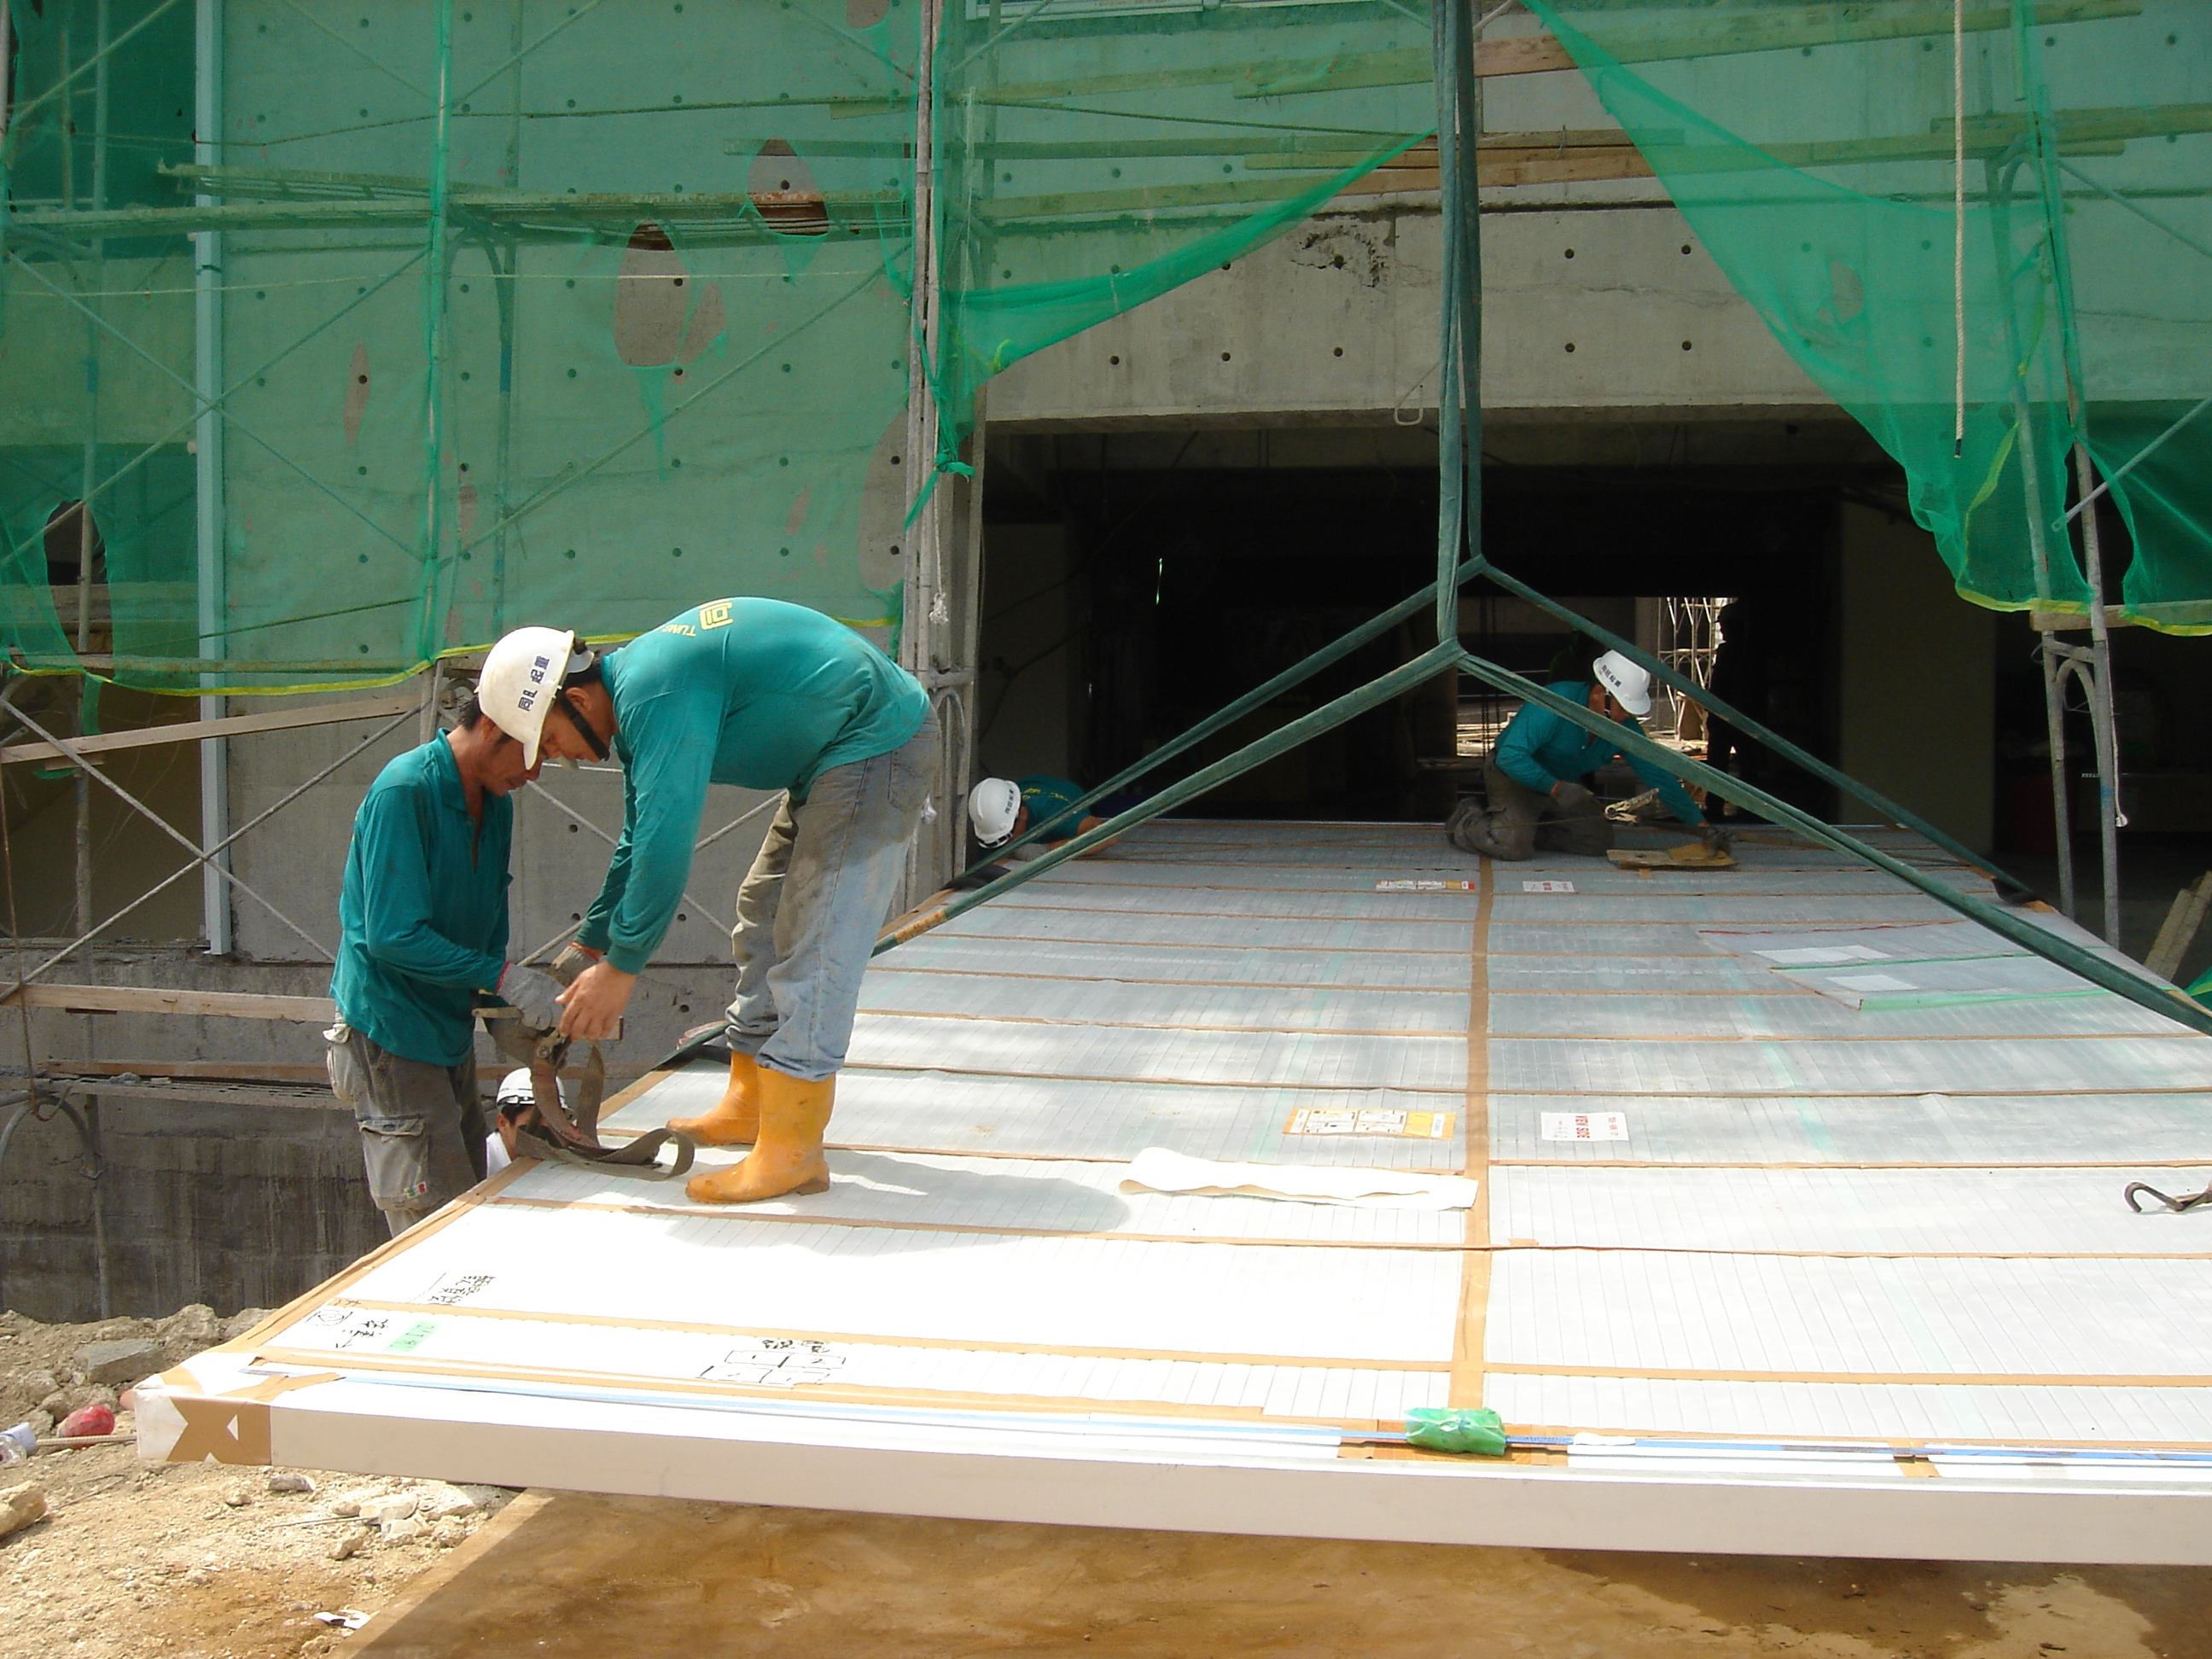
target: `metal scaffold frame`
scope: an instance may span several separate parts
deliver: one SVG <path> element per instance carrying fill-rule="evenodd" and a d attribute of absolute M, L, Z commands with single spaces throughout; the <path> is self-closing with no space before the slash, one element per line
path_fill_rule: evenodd
<path fill-rule="evenodd" d="M 1390 672 L 1157 792 L 1142 804 L 974 890 L 935 904 L 879 942 L 879 951 L 963 914 L 1441 673 L 1465 673 L 1561 717 L 1717 796 L 1885 870 L 2006 938 L 2192 1029 L 2212 1032 L 2212 1016 L 2189 1000 L 2022 919 L 2017 913 L 1962 894 L 1773 796 L 1606 720 L 1460 647 L 1457 620 L 1462 588 L 1486 580 L 1648 667 L 1660 682 L 1796 764 L 2008 886 L 1984 859 L 1905 808 L 1847 777 L 1631 641 L 1613 635 L 1489 562 L 1481 544 L 1480 187 L 1481 27 L 1467 0 L 1440 0 L 1433 13 L 1438 169 L 1447 235 L 1440 358 L 1440 511 L 1436 580 L 1089 791 L 1063 815 L 1067 822 L 1423 611 L 1433 609 L 1438 643 Z M 977 592 L 973 574 L 951 571 L 947 547 L 973 541 L 979 481 L 945 450 L 945 414 L 935 398 L 946 289 L 934 58 L 939 0 L 927 0 L 915 103 L 913 303 L 906 441 L 908 541 L 900 659 L 929 690 L 946 745 L 933 817 L 910 860 L 909 898 L 918 897 L 952 867 L 963 838 Z M 18 979 L 18 992 L 189 871 L 202 871 L 209 947 L 228 948 L 232 893 L 252 897 L 325 957 L 329 949 L 228 867 L 227 854 L 244 836 L 415 715 L 428 735 L 441 676 L 434 668 L 422 697 L 242 826 L 228 824 L 224 761 L 226 736 L 372 714 L 302 709 L 296 717 L 223 717 L 222 696 L 202 694 L 203 720 L 168 732 L 60 737 L 0 693 L 0 707 L 41 740 L 0 758 L 58 757 L 76 767 L 82 849 L 93 781 L 150 820 L 190 855 L 188 864 L 95 926 L 81 853 L 77 939 Z M 2099 483 L 2084 441 L 2074 453 L 2080 502 L 2063 515 L 2029 504 L 2030 532 L 2048 570 L 2048 526 L 2082 520 L 2081 556 L 2093 592 L 2087 650 L 2042 635 L 2064 906 L 2073 903 L 2063 703 L 2069 679 L 2084 687 L 2094 711 L 2105 862 L 2106 938 L 2117 943 L 2118 746 L 2112 716 L 2108 635 L 2094 501 L 2116 479 Z M 204 686 L 273 666 L 227 657 L 222 630 L 221 457 L 233 414 L 221 370 L 221 309 L 214 287 L 225 225 L 250 222 L 204 195 L 188 210 L 195 242 L 196 374 L 188 385 L 198 471 L 198 661 L 162 664 L 198 673 Z M 173 738 L 199 744 L 203 788 L 197 842 L 88 763 L 102 750 Z M 401 202 L 377 222 L 427 225 L 425 313 L 435 398 L 438 265 L 447 252 L 444 227 L 457 199 L 439 172 L 424 203 Z M 222 0 L 196 0 L 202 51 L 196 109 L 203 134 L 219 125 Z M 76 665 L 90 666 L 91 514 L 82 514 Z M 509 503 L 502 474 L 495 481 L 493 524 L 469 544 L 496 546 L 506 528 L 544 498 Z M 2026 160 L 2032 131 L 1989 165 L 1992 199 Z M 450 0 L 441 0 L 440 119 L 450 112 Z M 2054 280 L 2066 292 L 2063 228 L 2052 226 L 2045 241 Z M 424 434 L 428 476 L 439 476 L 441 439 L 434 420 Z M 426 545 L 441 543 L 437 489 L 424 502 Z M 611 844 L 609 832 L 541 789 L 575 823 Z M 1565 67 L 1553 46 L 1509 70 Z M 697 842 L 702 849 L 765 810 L 764 803 Z M 203 143 L 196 168 L 206 180 L 221 151 Z M 2082 422 L 2077 374 L 2068 365 L 2076 433 Z M 76 227 L 81 236 L 121 229 L 94 217 Z M 343 204 L 335 211 L 375 219 L 374 204 Z M 91 330 L 115 331 L 73 296 Z M 497 218 L 497 206 L 470 200 L 473 219 Z M 719 927 L 720 918 L 689 892 L 685 900 Z M 565 929 L 530 954 L 539 957 L 568 937 Z M 693 397 L 711 392 L 744 366 L 742 362 Z M 1020 839 L 1036 841 L 1051 824 L 1037 823 Z M 690 209 L 712 212 L 719 204 L 692 198 Z M 84 501 L 98 493 L 88 470 Z"/>

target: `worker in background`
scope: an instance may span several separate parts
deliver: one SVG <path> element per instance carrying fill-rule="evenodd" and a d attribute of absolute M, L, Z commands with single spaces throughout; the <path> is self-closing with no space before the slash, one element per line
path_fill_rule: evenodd
<path fill-rule="evenodd" d="M 980 844 L 989 850 L 1027 832 L 1034 823 L 1044 826 L 1044 835 L 1016 848 L 1009 856 L 1018 860 L 1030 858 L 1102 824 L 1108 820 L 1093 815 L 1077 819 L 1067 815 L 1085 792 L 1074 782 L 1045 775 L 1029 775 L 1015 780 L 986 778 L 975 786 L 969 796 L 969 820 Z"/>
<path fill-rule="evenodd" d="M 1616 745 L 1531 702 L 1517 710 L 1483 769 L 1486 802 L 1463 801 L 1447 823 L 1447 835 L 1463 851 L 1505 860 L 1526 860 L 1538 849 L 1600 857 L 1612 846 L 1614 835 L 1593 792 L 1578 780 L 1620 757 Z M 1651 674 L 1620 652 L 1607 652 L 1591 665 L 1589 678 L 1558 680 L 1547 689 L 1635 730 L 1651 707 Z M 1650 763 L 1631 757 L 1628 765 L 1678 818 L 1704 830 L 1703 813 L 1680 781 Z"/>
<path fill-rule="evenodd" d="M 860 979 L 895 895 L 934 772 L 939 727 L 921 685 L 854 632 L 816 611 L 774 600 L 737 598 L 702 605 L 603 658 L 565 630 L 529 627 L 505 635 L 489 653 L 478 688 L 486 714 L 520 742 L 528 759 L 620 760 L 624 771 L 624 823 L 601 890 L 554 972 L 579 971 L 562 995 L 564 1033 L 592 1042 L 612 1036 L 637 979 L 668 929 L 682 897 L 709 783 L 785 792 L 785 798 L 738 896 L 732 941 L 738 975 L 725 1025 L 732 1066 L 723 1097 L 708 1113 L 670 1126 L 706 1145 L 752 1146 L 738 1165 L 690 1180 L 686 1193 L 696 1202 L 746 1202 L 828 1188 L 823 1142 L 854 1021 Z"/>
<path fill-rule="evenodd" d="M 538 758 L 482 714 L 471 698 L 453 729 L 390 762 L 372 785 L 356 814 L 340 896 L 341 937 L 331 988 L 338 1021 L 325 1033 L 332 1091 L 356 1113 L 371 1195 L 395 1236 L 485 1176 L 484 1130 L 475 1069 L 473 1011 L 480 998 L 520 1009 L 526 1024 L 550 1030 L 560 1022 L 559 985 L 546 974 L 506 962 L 512 792 L 538 775 Z"/>

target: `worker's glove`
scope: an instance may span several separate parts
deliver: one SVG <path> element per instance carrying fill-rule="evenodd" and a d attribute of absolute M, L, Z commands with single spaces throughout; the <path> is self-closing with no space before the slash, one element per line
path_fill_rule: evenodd
<path fill-rule="evenodd" d="M 603 953 L 572 941 L 557 954 L 550 966 L 550 975 L 562 989 L 572 985 L 584 972 L 604 959 Z"/>
<path fill-rule="evenodd" d="M 519 964 L 507 965 L 495 987 L 495 994 L 520 1013 L 524 1024 L 545 1031 L 559 1026 L 563 1012 L 557 1000 L 564 987 L 549 974 Z"/>
<path fill-rule="evenodd" d="M 1599 811 L 1595 793 L 1579 782 L 1561 780 L 1551 792 L 1552 799 L 1562 815 L 1569 817 L 1595 817 Z"/>

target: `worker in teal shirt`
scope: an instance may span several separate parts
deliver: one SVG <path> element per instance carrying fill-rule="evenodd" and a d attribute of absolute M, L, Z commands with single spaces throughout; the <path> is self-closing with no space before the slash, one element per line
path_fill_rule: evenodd
<path fill-rule="evenodd" d="M 559 1021 L 558 986 L 549 975 L 506 962 L 512 805 L 508 794 L 537 775 L 519 744 L 483 717 L 471 700 L 454 729 L 389 762 L 358 808 L 340 894 L 340 942 L 331 987 L 338 1020 L 325 1034 L 333 1092 L 356 1113 L 372 1196 L 396 1236 L 484 1175 L 483 1128 L 475 1075 L 473 1012 L 481 997 L 522 1008 L 526 1021 L 550 1030 Z"/>
<path fill-rule="evenodd" d="M 1500 860 L 1526 861 L 1539 848 L 1600 857 L 1613 845 L 1613 833 L 1591 791 L 1578 781 L 1619 756 L 1619 746 L 1535 704 L 1524 704 L 1509 724 L 1484 769 L 1485 800 L 1462 802 L 1447 823 L 1447 834 L 1462 850 Z M 1589 679 L 1560 681 L 1547 689 L 1637 731 L 1651 706 L 1650 674 L 1620 652 L 1608 652 L 1595 662 Z M 1678 779 L 1647 762 L 1631 757 L 1629 766 L 1680 820 L 1704 829 L 1703 813 Z"/>
<path fill-rule="evenodd" d="M 980 844 L 988 850 L 1029 834 L 1033 826 L 1041 826 L 1043 833 L 1013 849 L 1010 855 L 1018 859 L 1033 858 L 1049 848 L 1098 827 L 1107 820 L 1095 816 L 1074 817 L 1069 811 L 1085 793 L 1079 784 L 1048 775 L 1027 775 L 1014 780 L 994 777 L 981 780 L 970 792 L 968 803 L 971 826 Z"/>
<path fill-rule="evenodd" d="M 736 598 L 696 606 L 602 659 L 565 630 L 516 629 L 492 648 L 478 685 L 485 709 L 536 758 L 619 760 L 624 770 L 624 826 L 600 892 L 555 974 L 568 979 L 562 1029 L 573 1037 L 599 1041 L 612 1035 L 635 981 L 675 917 L 710 783 L 784 792 L 785 798 L 738 896 L 732 941 L 738 977 L 726 1022 L 732 1072 L 721 1101 L 709 1113 L 672 1125 L 706 1146 L 752 1145 L 744 1161 L 688 1183 L 695 1202 L 739 1202 L 825 1189 L 830 1177 L 821 1146 L 851 1032 L 862 975 L 894 896 L 934 771 L 939 729 L 921 684 L 854 631 L 814 611 L 775 600 Z"/>

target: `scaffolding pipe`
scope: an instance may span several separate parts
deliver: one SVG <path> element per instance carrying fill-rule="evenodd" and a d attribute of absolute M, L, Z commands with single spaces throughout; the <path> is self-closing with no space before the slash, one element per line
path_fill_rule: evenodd
<path fill-rule="evenodd" d="M 1035 824 L 989 854 L 983 865 L 1001 861 L 1015 848 L 1039 839 L 1048 827 L 1073 820 L 1079 823 L 1086 808 L 1165 764 L 1169 761 L 1376 640 L 1431 605 L 1438 589 L 1433 582 L 1267 680 L 1140 758 L 1085 793 L 1053 818 Z M 1480 568 L 1472 559 L 1461 564 L 1454 574 L 1455 582 L 1467 580 Z"/>
<path fill-rule="evenodd" d="M 880 955 L 988 902 L 1157 817 L 1404 692 L 1452 665 L 1461 653 L 1455 641 L 1440 643 L 1395 670 L 1257 739 L 1088 831 L 1083 831 L 983 886 L 957 896 L 879 938 L 872 954 Z"/>
<path fill-rule="evenodd" d="M 204 230 L 193 234 L 194 333 L 193 397 L 197 406 L 192 447 L 195 468 L 195 574 L 198 652 L 203 659 L 219 659 L 226 650 L 223 560 L 224 507 L 223 422 L 219 410 L 224 336 L 221 293 L 223 243 L 221 231 Z M 206 738 L 198 745 L 200 844 L 218 850 L 201 867 L 202 933 L 210 956 L 228 956 L 233 948 L 233 916 L 222 872 L 228 869 L 229 818 L 227 738 Z M 222 117 L 222 61 L 223 0 L 196 0 L 194 156 L 204 167 L 220 164 Z M 221 719 L 227 714 L 225 697 L 204 689 L 197 709 L 202 720 Z M 226 671 L 218 669 L 198 675 L 203 689 L 221 685 Z M 202 208 L 213 205 L 213 196 L 202 192 L 194 198 Z"/>
<path fill-rule="evenodd" d="M 2099 986 L 2202 1034 L 2212 1035 L 2212 1012 L 2174 987 L 2119 963 L 2035 924 L 2017 909 L 1997 907 L 1957 889 L 1745 781 L 1705 764 L 1486 659 L 1462 653 L 1461 666 L 1486 683 L 1553 712 L 1629 755 L 1650 762 L 1686 783 L 1697 784 L 1777 824 L 1792 829 L 1895 877 L 1972 921 Z"/>
<path fill-rule="evenodd" d="M 2085 574 L 2090 588 L 2091 667 L 2088 686 L 2099 773 L 2099 825 L 2103 896 L 2103 936 L 2116 950 L 2122 944 L 2120 887 L 2117 831 L 2126 821 L 2119 802 L 2121 775 L 2111 669 L 2111 641 L 2101 554 L 2099 516 L 2094 509 L 2080 516 Z M 2095 483 L 2095 472 L 2086 441 L 2077 437 L 2073 452 L 2079 490 L 2086 497 Z"/>
<path fill-rule="evenodd" d="M 1990 861 L 1902 805 L 1877 793 L 1768 728 L 1635 643 L 1613 633 L 1485 561 L 1480 562 L 1484 577 L 1559 618 L 1610 649 L 1619 651 L 1653 672 L 1656 678 L 1810 774 L 1860 799 L 1890 821 L 1911 830 L 2002 885 L 2017 889 L 2019 884 L 1991 865 Z"/>

